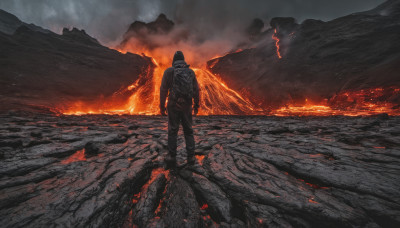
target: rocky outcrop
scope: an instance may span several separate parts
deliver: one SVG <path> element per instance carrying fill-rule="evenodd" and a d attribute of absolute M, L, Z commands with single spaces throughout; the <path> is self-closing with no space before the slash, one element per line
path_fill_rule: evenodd
<path fill-rule="evenodd" d="M 264 27 L 264 23 L 261 19 L 257 18 L 255 19 L 254 19 L 250 25 L 246 30 L 247 33 L 250 38 L 250 40 L 257 40 L 260 36 Z"/>
<path fill-rule="evenodd" d="M 40 227 L 57 226 L 80 227 L 172 227 L 396 227 L 400 225 L 399 171 L 400 153 L 400 132 L 398 128 L 400 121 L 398 117 L 378 116 L 365 118 L 339 117 L 280 118 L 276 117 L 196 117 L 194 126 L 196 141 L 196 164 L 192 167 L 187 167 L 183 136 L 178 138 L 178 171 L 165 170 L 164 158 L 167 154 L 167 121 L 166 117 L 93 116 L 51 116 L 14 113 L 0 116 L 0 221 L 3 227 Z"/>
<path fill-rule="evenodd" d="M 165 14 L 160 14 L 155 21 L 147 23 L 140 21 L 136 21 L 131 24 L 128 29 L 123 36 L 123 40 L 119 46 L 124 47 L 129 44 L 130 40 L 133 39 L 137 42 L 135 45 L 140 45 L 141 48 L 150 49 L 150 50 L 154 48 L 158 47 L 157 42 L 152 40 L 155 36 L 166 36 L 174 29 L 175 23 L 171 20 L 167 18 Z M 178 36 L 177 39 L 181 39 Z"/>
<path fill-rule="evenodd" d="M 277 29 L 279 31 L 288 31 L 292 32 L 299 26 L 296 21 L 295 18 L 289 17 L 275 17 L 277 18 L 272 18 L 270 22 L 270 25 L 273 29 Z"/>
<path fill-rule="evenodd" d="M 80 30 L 76 28 L 74 28 L 70 30 L 66 28 L 64 28 L 62 32 L 62 35 L 71 39 L 74 40 L 84 43 L 88 45 L 100 45 L 100 43 L 94 38 L 88 35 L 85 31 L 86 30 Z"/>
<path fill-rule="evenodd" d="M 170 32 L 173 28 L 174 26 L 174 22 L 168 19 L 165 14 L 160 14 L 155 21 L 148 23 L 143 22 L 139 21 L 136 21 L 130 25 L 125 35 L 130 35 L 128 34 L 133 33 L 133 35 L 138 35 L 142 33 L 159 34 L 166 33 Z"/>

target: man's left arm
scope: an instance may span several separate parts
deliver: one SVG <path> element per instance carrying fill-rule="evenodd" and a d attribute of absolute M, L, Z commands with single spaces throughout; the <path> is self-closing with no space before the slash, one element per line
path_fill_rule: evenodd
<path fill-rule="evenodd" d="M 165 115 L 165 110 L 166 110 L 165 106 L 166 98 L 167 97 L 169 88 L 168 89 L 169 80 L 169 76 L 168 78 L 169 73 L 166 69 L 163 75 L 162 82 L 160 88 L 160 111 L 162 115 Z"/>

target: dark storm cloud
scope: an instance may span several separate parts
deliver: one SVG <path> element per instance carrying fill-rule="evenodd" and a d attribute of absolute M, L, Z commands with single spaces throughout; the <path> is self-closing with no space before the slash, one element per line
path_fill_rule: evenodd
<path fill-rule="evenodd" d="M 258 17 L 266 21 L 272 17 L 281 16 L 293 16 L 299 21 L 309 18 L 328 20 L 355 12 L 370 9 L 385 1 L 383 0 L 280 0 L 169 0 L 41 0 L 0 0 L 0 8 L 10 12 L 14 14 L 27 23 L 33 23 L 57 32 L 61 31 L 63 27 L 76 27 L 84 29 L 90 34 L 106 44 L 110 44 L 118 41 L 126 30 L 129 24 L 136 20 L 149 21 L 154 20 L 159 13 L 164 13 L 178 23 L 184 24 L 194 30 L 201 31 L 201 34 L 206 34 L 210 36 L 247 25 L 253 18 Z"/>

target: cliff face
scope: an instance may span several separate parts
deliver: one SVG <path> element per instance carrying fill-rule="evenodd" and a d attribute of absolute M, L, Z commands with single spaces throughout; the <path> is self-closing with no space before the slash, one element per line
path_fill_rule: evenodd
<path fill-rule="evenodd" d="M 332 97 L 335 93 L 345 90 L 353 90 L 378 87 L 400 86 L 400 42 L 400 1 L 389 1 L 370 11 L 350 15 L 326 22 L 315 20 L 307 20 L 299 24 L 292 18 L 275 18 L 270 21 L 271 29 L 265 32 L 262 42 L 254 48 L 231 54 L 208 62 L 208 66 L 212 72 L 218 74 L 231 86 L 235 89 L 247 89 L 262 100 L 267 105 L 278 106 L 293 100 L 303 100 L 307 97 L 316 100 Z M 277 45 L 282 59 L 278 58 Z M 400 98 L 394 98 L 400 102 Z"/>
<path fill-rule="evenodd" d="M 34 25 L 28 25 L 12 15 L 0 10 L 0 99 L 2 103 L 1 110 L 18 109 L 25 109 L 29 105 L 42 105 L 48 107 L 53 107 L 65 102 L 80 100 L 88 101 L 111 96 L 115 91 L 132 83 L 152 65 L 150 58 L 132 54 L 123 54 L 103 46 L 95 39 L 91 37 L 83 30 L 74 29 L 70 30 L 64 28 L 62 36 Z"/>

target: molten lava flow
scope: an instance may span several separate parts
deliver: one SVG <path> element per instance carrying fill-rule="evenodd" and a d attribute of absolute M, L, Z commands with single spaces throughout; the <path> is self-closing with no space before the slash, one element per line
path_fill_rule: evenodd
<path fill-rule="evenodd" d="M 278 116 L 323 116 L 338 115 L 351 116 L 374 115 L 384 113 L 395 116 L 400 115 L 400 110 L 397 104 L 388 101 L 390 97 L 400 96 L 400 89 L 391 87 L 389 88 L 383 88 L 365 89 L 357 91 L 352 91 L 342 92 L 333 97 L 332 98 L 321 103 L 314 103 L 306 100 L 305 104 L 290 104 L 272 111 L 271 114 Z"/>
<path fill-rule="evenodd" d="M 249 115 L 260 114 L 262 111 L 262 109 L 258 108 L 254 105 L 247 99 L 243 97 L 237 92 L 231 89 L 220 79 L 209 71 L 201 69 L 196 68 L 194 69 L 201 91 L 201 96 L 202 108 L 199 112 L 200 115 L 231 115 L 240 114 Z"/>
<path fill-rule="evenodd" d="M 135 83 L 127 88 L 137 88 L 130 97 L 126 105 L 123 109 L 130 114 L 134 114 L 155 115 L 159 113 L 159 102 L 160 96 L 159 91 L 160 89 L 163 72 L 166 68 L 161 68 L 158 64 L 156 60 L 152 58 L 152 60 L 156 67 L 153 71 L 149 69 L 146 75 L 142 75 Z M 137 84 L 141 84 L 143 86 L 138 87 Z"/>
<path fill-rule="evenodd" d="M 274 33 L 272 36 L 272 40 L 273 39 L 276 41 L 275 44 L 277 50 L 276 50 L 278 58 L 281 59 L 282 57 L 280 51 L 280 40 L 277 35 L 277 31 L 275 28 Z"/>

